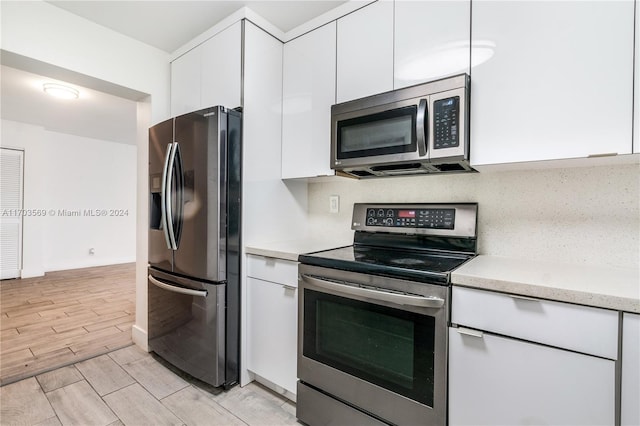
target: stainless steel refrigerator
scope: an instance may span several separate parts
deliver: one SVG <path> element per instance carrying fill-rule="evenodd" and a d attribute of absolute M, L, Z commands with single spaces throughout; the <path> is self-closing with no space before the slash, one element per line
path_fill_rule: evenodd
<path fill-rule="evenodd" d="M 149 131 L 150 228 L 149 235 L 148 318 L 149 347 L 155 353 L 176 367 L 209 384 L 229 388 L 238 382 L 239 366 L 239 330 L 241 211 L 241 113 L 218 106 L 179 116 L 153 126 Z"/>

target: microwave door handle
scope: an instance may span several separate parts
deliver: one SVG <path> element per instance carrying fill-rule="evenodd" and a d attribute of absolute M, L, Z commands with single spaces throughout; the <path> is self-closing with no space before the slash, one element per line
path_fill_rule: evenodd
<path fill-rule="evenodd" d="M 388 292 L 353 286 L 345 284 L 340 284 L 302 274 L 301 278 L 303 281 L 321 288 L 343 294 L 360 297 L 402 305 L 426 308 L 434 308 L 438 309 L 444 307 L 444 299 L 432 296 L 418 296 Z"/>
<path fill-rule="evenodd" d="M 428 130 L 428 122 L 429 124 L 428 116 L 427 99 L 420 99 L 417 113 L 416 124 L 416 134 L 418 150 L 420 157 L 426 156 L 427 152 L 427 146 L 426 142 Z"/>

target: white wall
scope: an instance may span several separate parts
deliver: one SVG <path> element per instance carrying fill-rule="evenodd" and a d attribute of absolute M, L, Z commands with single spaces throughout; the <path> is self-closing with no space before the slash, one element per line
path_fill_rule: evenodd
<path fill-rule="evenodd" d="M 640 262 L 640 182 L 638 165 L 609 166 L 522 171 L 513 171 L 364 180 L 337 178 L 331 182 L 309 184 L 309 210 L 314 234 L 349 236 L 352 207 L 355 202 L 479 202 L 478 223 L 478 250 L 482 254 L 558 262 L 629 267 L 638 267 Z M 328 196 L 335 194 L 340 195 L 340 214 L 330 214 Z"/>
<path fill-rule="evenodd" d="M 156 123 L 169 117 L 169 104 L 170 76 L 169 54 L 160 50 L 79 17 L 43 1 L 1 1 L 0 6 L 1 37 L 0 44 L 2 50 L 100 80 L 151 95 L 152 122 Z M 103 88 L 89 86 L 83 81 L 68 81 L 99 90 Z M 26 71 L 39 73 L 39 69 Z"/>
<path fill-rule="evenodd" d="M 2 119 L 2 146 L 21 148 L 25 151 L 25 163 L 24 206 L 25 210 L 44 209 L 48 213 L 43 217 L 25 217 L 23 240 L 23 277 L 40 275 L 44 272 L 118 263 L 132 262 L 136 261 L 136 166 L 137 146 L 52 132 L 39 127 Z M 113 209 L 121 211 L 122 216 L 111 215 Z M 107 216 L 98 216 L 100 210 L 106 210 Z M 95 254 L 89 254 L 89 248 L 95 248 Z"/>

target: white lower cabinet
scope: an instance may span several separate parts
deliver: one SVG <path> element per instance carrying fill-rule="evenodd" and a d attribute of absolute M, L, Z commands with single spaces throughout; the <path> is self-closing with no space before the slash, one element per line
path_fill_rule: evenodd
<path fill-rule="evenodd" d="M 449 328 L 449 425 L 613 425 L 615 416 L 615 361 L 605 359 L 486 333 L 479 337 L 461 334 L 459 328 Z"/>
<path fill-rule="evenodd" d="M 297 262 L 248 255 L 248 277 L 246 285 L 247 296 L 248 370 L 266 381 L 265 385 L 273 387 L 290 398 L 295 398 L 297 375 Z"/>
<path fill-rule="evenodd" d="M 634 314 L 624 313 L 623 318 L 622 354 L 621 395 L 621 425 L 625 426 L 640 425 L 640 390 L 640 315 Z"/>
<path fill-rule="evenodd" d="M 452 326 L 449 330 L 449 425 L 612 425 L 616 423 L 616 370 L 618 331 L 618 312 L 563 303 L 534 299 L 454 286 L 452 293 Z M 600 345 L 591 345 L 594 334 Z"/>

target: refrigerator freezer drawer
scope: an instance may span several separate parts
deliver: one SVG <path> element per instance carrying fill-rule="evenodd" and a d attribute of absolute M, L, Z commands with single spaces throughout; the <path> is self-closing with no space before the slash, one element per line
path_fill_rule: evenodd
<path fill-rule="evenodd" d="M 216 284 L 200 283 L 199 289 L 183 286 L 174 281 L 166 279 L 168 274 L 163 274 L 162 278 L 149 274 L 148 285 L 149 310 L 148 315 L 149 325 L 149 349 L 171 364 L 194 377 L 216 387 L 225 384 L 225 308 L 226 284 Z"/>

